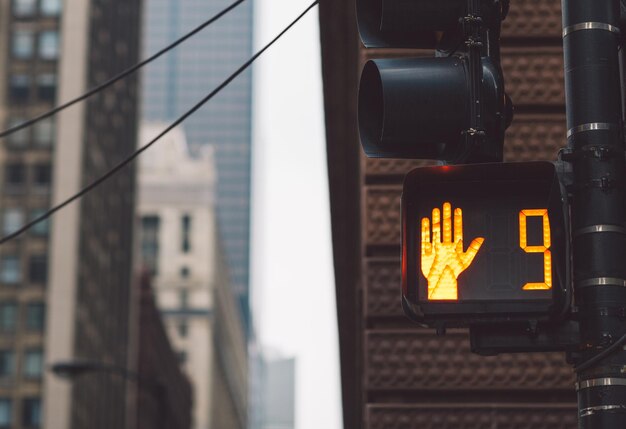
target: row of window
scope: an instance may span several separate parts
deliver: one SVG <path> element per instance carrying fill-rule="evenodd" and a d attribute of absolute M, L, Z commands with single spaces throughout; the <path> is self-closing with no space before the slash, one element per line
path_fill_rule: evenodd
<path fill-rule="evenodd" d="M 23 282 L 21 264 L 21 258 L 16 255 L 4 255 L 0 260 L 0 283 L 7 285 L 14 285 Z M 48 262 L 48 258 L 46 254 L 39 255 L 31 255 L 28 261 L 28 281 L 32 284 L 44 284 L 47 282 Z"/>
<path fill-rule="evenodd" d="M 38 122 L 32 126 L 13 133 L 6 137 L 8 145 L 11 149 L 24 148 L 28 147 L 29 143 L 32 141 L 36 147 L 46 148 L 51 146 L 54 140 L 55 134 L 55 123 L 53 118 L 47 118 Z M 7 123 L 7 128 L 11 128 L 27 121 L 29 118 L 18 116 L 12 116 Z"/>
<path fill-rule="evenodd" d="M 28 29 L 18 29 L 13 32 L 12 36 L 11 51 L 13 58 L 20 60 L 30 60 L 36 58 L 44 60 L 56 60 L 59 56 L 59 33 L 55 30 L 42 31 L 38 33 Z"/>
<path fill-rule="evenodd" d="M 24 192 L 28 181 L 27 179 L 28 167 L 22 163 L 17 162 L 15 163 L 7 163 L 5 166 L 5 193 L 11 194 Z M 30 167 L 31 171 L 32 183 L 35 188 L 48 189 L 51 184 L 51 165 L 48 163 L 44 163 L 40 164 L 34 164 Z"/>
<path fill-rule="evenodd" d="M 22 401 L 22 427 L 33 428 L 40 427 L 42 422 L 42 404 L 40 398 L 24 398 Z M 13 413 L 13 401 L 8 398 L 0 398 L 0 428 L 4 429 L 12 427 L 15 423 Z"/>
<path fill-rule="evenodd" d="M 19 208 L 8 208 L 4 210 L 2 222 L 2 235 L 6 236 L 16 231 L 27 223 L 27 221 L 31 221 L 43 215 L 47 211 L 44 209 L 34 209 L 29 211 L 28 220 L 27 218 L 25 209 Z M 29 231 L 32 236 L 47 236 L 49 231 L 49 220 L 46 219 L 33 226 Z"/>
<path fill-rule="evenodd" d="M 9 91 L 10 101 L 14 103 L 23 104 L 39 102 L 54 103 L 56 97 L 57 87 L 57 77 L 55 73 L 41 73 L 35 76 L 24 73 L 14 73 L 9 80 Z"/>
<path fill-rule="evenodd" d="M 43 370 L 43 353 L 41 349 L 29 349 L 24 351 L 21 369 L 21 376 L 26 379 L 37 379 L 41 378 Z M 0 350 L 0 382 L 4 379 L 14 378 L 17 374 L 16 361 L 16 352 L 12 350 Z"/>
<path fill-rule="evenodd" d="M 44 330 L 45 320 L 45 305 L 41 302 L 30 302 L 23 305 L 23 311 L 25 311 L 24 326 L 25 329 L 30 332 L 41 332 Z M 19 311 L 19 305 L 15 302 L 2 302 L 0 305 L 0 332 L 5 333 L 10 333 L 18 331 Z"/>
<path fill-rule="evenodd" d="M 152 275 L 156 275 L 158 271 L 159 237 L 160 221 L 159 216 L 153 215 L 150 215 L 141 217 L 141 250 L 142 258 L 146 266 L 150 271 Z M 190 253 L 191 247 L 192 219 L 190 215 L 186 214 L 181 217 L 181 251 L 184 253 Z M 181 277 L 186 278 L 189 276 L 189 270 L 186 266 L 181 269 Z"/>
<path fill-rule="evenodd" d="M 13 15 L 17 18 L 29 18 L 33 17 L 38 13 L 42 16 L 47 16 L 54 17 L 60 15 L 62 8 L 62 0 L 13 0 Z"/>

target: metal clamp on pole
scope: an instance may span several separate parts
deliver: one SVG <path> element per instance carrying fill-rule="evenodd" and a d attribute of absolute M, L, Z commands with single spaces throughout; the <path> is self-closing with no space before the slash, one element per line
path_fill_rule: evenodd
<path fill-rule="evenodd" d="M 575 282 L 576 285 L 582 288 L 593 286 L 617 286 L 626 287 L 626 279 L 606 277 L 600 277 L 594 278 L 587 279 L 580 281 Z"/>
<path fill-rule="evenodd" d="M 595 122 L 593 123 L 586 123 L 572 128 L 567 131 L 567 138 L 568 140 L 576 134 L 584 132 L 593 131 L 603 131 L 620 130 L 620 125 L 612 123 L 607 123 Z"/>
<path fill-rule="evenodd" d="M 608 386 L 621 386 L 626 387 L 626 378 L 608 377 L 603 378 L 591 379 L 578 382 L 575 384 L 577 392 L 584 389 Z"/>
<path fill-rule="evenodd" d="M 573 237 L 578 237 L 589 234 L 607 233 L 611 233 L 626 234 L 626 228 L 621 226 L 613 225 L 595 225 L 581 228 L 573 232 Z"/>
<path fill-rule="evenodd" d="M 601 30 L 608 31 L 617 35 L 618 37 L 620 34 L 620 29 L 617 27 L 610 24 L 598 22 L 583 22 L 569 26 L 564 29 L 562 34 L 564 38 L 570 34 L 577 31 L 586 30 Z"/>

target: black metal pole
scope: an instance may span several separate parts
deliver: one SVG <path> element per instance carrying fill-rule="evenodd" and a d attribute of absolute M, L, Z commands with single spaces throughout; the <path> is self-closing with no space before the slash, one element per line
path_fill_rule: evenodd
<path fill-rule="evenodd" d="M 572 232 L 576 310 L 580 321 L 581 349 L 573 358 L 576 366 L 579 415 L 579 428 L 607 429 L 626 428 L 626 352 L 624 348 L 626 328 L 626 237 L 625 170 L 619 56 L 619 22 L 620 15 L 619 0 L 562 0 L 566 98 L 569 159 L 573 162 L 574 180 L 572 191 Z"/>

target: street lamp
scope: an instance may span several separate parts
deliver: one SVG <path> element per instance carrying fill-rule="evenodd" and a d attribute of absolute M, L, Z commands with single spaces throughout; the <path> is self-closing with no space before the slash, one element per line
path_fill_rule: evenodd
<path fill-rule="evenodd" d="M 162 382 L 145 377 L 136 372 L 123 367 L 96 361 L 82 360 L 74 360 L 76 361 L 57 362 L 50 365 L 49 369 L 57 376 L 72 381 L 77 378 L 86 374 L 95 373 L 106 373 L 118 376 L 126 380 L 130 380 L 136 383 L 140 388 L 144 388 L 151 392 L 161 413 L 160 424 L 161 428 L 166 428 L 168 423 L 167 391 L 166 387 Z"/>

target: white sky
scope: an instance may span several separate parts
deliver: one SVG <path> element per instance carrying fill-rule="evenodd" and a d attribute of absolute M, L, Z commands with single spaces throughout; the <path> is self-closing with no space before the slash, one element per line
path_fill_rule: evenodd
<path fill-rule="evenodd" d="M 269 346 L 296 357 L 296 429 L 340 429 L 342 424 L 340 392 L 337 327 L 330 227 L 330 217 L 322 97 L 321 69 L 317 7 L 260 58 L 254 67 L 253 199 L 252 252 L 252 296 L 261 346 Z M 258 48 L 269 41 L 308 6 L 312 0 L 255 0 L 255 43 Z"/>

